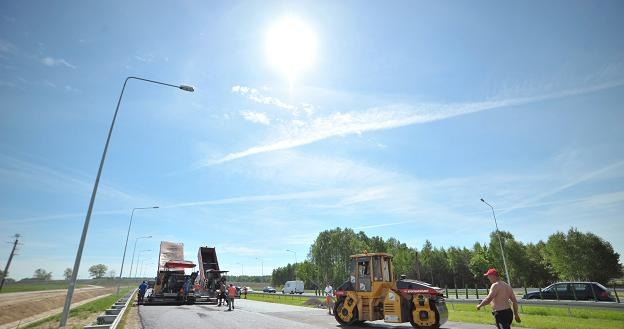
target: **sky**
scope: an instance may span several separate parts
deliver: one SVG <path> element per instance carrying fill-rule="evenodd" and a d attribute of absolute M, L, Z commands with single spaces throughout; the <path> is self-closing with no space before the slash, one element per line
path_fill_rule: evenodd
<path fill-rule="evenodd" d="M 622 1 L 526 1 L 506 4 L 498 1 L 363 2 L 357 1 L 188 1 L 166 2 L 142 1 L 3 1 L 0 5 L 0 238 L 0 265 L 9 258 L 11 235 L 21 233 L 19 250 L 11 265 L 10 277 L 20 279 L 43 267 L 60 279 L 64 269 L 73 265 L 98 165 L 124 79 L 133 76 L 195 87 L 195 93 L 131 79 L 125 90 L 103 170 L 78 277 L 88 278 L 88 266 L 103 263 L 119 275 L 132 208 L 158 206 L 159 209 L 135 210 L 124 271 L 134 262 L 145 275 L 154 275 L 160 241 L 184 242 L 186 259 L 195 261 L 198 246 L 216 246 L 220 264 L 234 274 L 267 275 L 274 268 L 305 259 L 318 232 L 339 226 L 399 240 L 419 250 L 427 239 L 438 247 L 467 246 L 487 241 L 494 226 L 491 209 L 478 200 L 484 198 L 495 207 L 499 228 L 511 232 L 520 242 L 536 242 L 571 227 L 597 234 L 624 254 L 624 108 L 624 22 Z M 130 257 L 137 241 L 135 261 Z"/>

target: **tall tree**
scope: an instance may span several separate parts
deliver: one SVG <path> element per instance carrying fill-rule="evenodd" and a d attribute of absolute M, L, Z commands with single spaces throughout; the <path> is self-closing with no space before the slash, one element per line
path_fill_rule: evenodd
<path fill-rule="evenodd" d="M 550 236 L 544 248 L 546 259 L 552 264 L 553 268 L 560 278 L 571 280 L 587 280 L 605 283 L 611 278 L 622 276 L 621 266 L 619 263 L 619 254 L 614 251 L 610 243 L 604 240 L 592 233 L 583 233 L 572 227 L 567 233 L 558 232 Z"/>
<path fill-rule="evenodd" d="M 35 279 L 42 280 L 51 280 L 52 274 L 52 272 L 48 272 L 44 269 L 42 268 L 38 268 L 40 269 L 36 269 L 33 276 Z"/>
<path fill-rule="evenodd" d="M 524 247 L 520 242 L 516 241 L 513 235 L 506 231 L 499 231 L 499 234 L 495 231 L 490 234 L 490 240 L 489 247 L 492 257 L 493 262 L 492 267 L 495 267 L 504 278 L 506 274 L 504 268 L 503 255 L 502 257 L 498 235 L 500 234 L 508 270 L 513 282 L 508 282 L 513 285 L 520 285 L 527 280 L 526 272 L 527 262 L 526 253 Z M 504 279 L 510 281 L 509 277 Z"/>
<path fill-rule="evenodd" d="M 475 282 L 482 282 L 483 275 L 491 265 L 493 263 L 488 249 L 486 245 L 482 245 L 476 242 L 473 247 L 473 251 L 470 259 L 469 266 Z"/>
<path fill-rule="evenodd" d="M 421 266 L 420 271 L 421 269 L 421 279 L 427 281 L 430 279 L 432 284 L 434 283 L 434 249 L 432 243 L 428 240 L 426 240 L 420 252 L 420 256 L 419 258 Z"/>
<path fill-rule="evenodd" d="M 106 265 L 102 264 L 98 264 L 90 267 L 88 270 L 91 277 L 97 279 L 102 278 L 105 276 L 107 269 L 108 269 Z"/>
<path fill-rule="evenodd" d="M 70 280 L 70 279 L 72 275 L 73 270 L 70 268 L 66 268 L 64 271 L 63 275 L 64 275 L 65 280 Z"/>
<path fill-rule="evenodd" d="M 556 276 L 550 263 L 545 259 L 544 254 L 545 242 L 540 241 L 536 244 L 529 243 L 525 247 L 527 260 L 526 275 L 526 280 L 523 284 L 533 287 L 543 287 L 555 281 L 556 281 Z"/>

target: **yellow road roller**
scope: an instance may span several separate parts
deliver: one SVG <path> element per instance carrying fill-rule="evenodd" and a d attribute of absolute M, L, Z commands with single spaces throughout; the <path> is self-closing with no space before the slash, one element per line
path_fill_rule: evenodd
<path fill-rule="evenodd" d="M 346 282 L 336 289 L 335 294 L 337 299 L 334 305 L 334 315 L 337 322 L 343 326 L 356 325 L 366 321 L 373 321 L 382 320 L 389 323 L 401 323 L 410 322 L 414 328 L 425 329 L 437 329 L 447 321 L 448 313 L 442 289 L 422 281 L 407 279 L 403 276 L 396 281 L 392 261 L 392 255 L 385 253 L 365 253 L 350 256 L 350 265 L 349 278 Z"/>

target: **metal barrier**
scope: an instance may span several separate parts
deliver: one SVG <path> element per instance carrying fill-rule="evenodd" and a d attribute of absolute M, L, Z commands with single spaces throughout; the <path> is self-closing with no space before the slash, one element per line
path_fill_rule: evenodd
<path fill-rule="evenodd" d="M 105 310 L 104 314 L 97 317 L 97 324 L 93 325 L 84 326 L 83 329 L 115 329 L 119 324 L 130 304 L 137 289 L 135 289 L 127 294 L 123 297 L 116 301 L 109 309 Z"/>
<path fill-rule="evenodd" d="M 526 306 L 555 307 L 578 308 L 591 308 L 617 310 L 621 310 L 624 311 L 624 304 L 616 302 L 603 302 L 587 301 L 541 300 L 537 299 L 527 300 L 518 298 L 518 304 Z M 281 294 L 257 292 L 250 292 L 250 294 L 265 296 L 269 297 L 275 300 L 291 299 L 292 300 L 300 298 L 306 299 L 315 298 L 324 300 L 324 296 L 316 296 L 305 294 L 301 295 Z M 472 304 L 476 305 L 483 299 L 470 298 L 466 299 L 462 298 L 451 298 L 447 297 L 445 299 L 447 303 L 451 304 L 455 303 L 460 304 Z"/>

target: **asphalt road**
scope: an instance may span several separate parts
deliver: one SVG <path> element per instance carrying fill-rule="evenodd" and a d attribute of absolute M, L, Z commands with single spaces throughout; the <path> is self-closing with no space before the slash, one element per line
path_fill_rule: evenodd
<path fill-rule="evenodd" d="M 204 329 L 209 328 L 250 329 L 254 328 L 263 329 L 298 329 L 341 328 L 332 316 L 328 315 L 326 310 L 245 300 L 235 300 L 236 309 L 232 311 L 227 311 L 227 307 L 218 307 L 214 305 L 149 306 L 139 306 L 139 313 L 144 329 L 159 329 L 180 328 L 191 329 L 200 328 Z M 409 323 L 400 325 L 392 324 L 387 324 L 382 321 L 376 321 L 357 327 L 348 327 L 352 328 L 383 329 L 407 329 L 412 328 Z M 447 323 L 442 327 L 449 329 L 491 329 L 495 327 L 475 324 Z"/>

